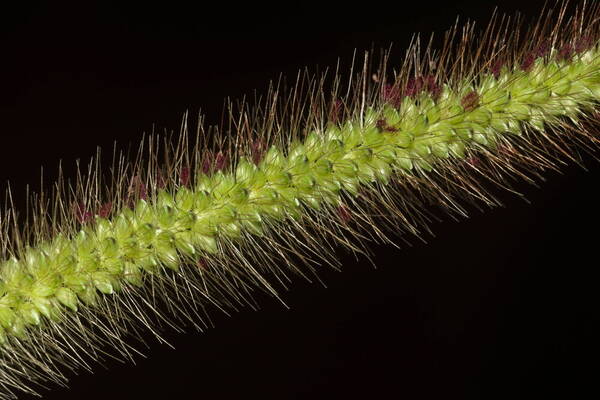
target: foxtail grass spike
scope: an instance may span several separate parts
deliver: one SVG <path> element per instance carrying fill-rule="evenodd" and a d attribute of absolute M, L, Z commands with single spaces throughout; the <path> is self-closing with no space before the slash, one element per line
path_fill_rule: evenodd
<path fill-rule="evenodd" d="M 209 314 L 216 309 L 228 313 L 244 307 L 256 308 L 255 295 L 262 292 L 282 301 L 280 294 L 298 277 L 317 281 L 320 268 L 341 268 L 337 251 L 340 247 L 370 259 L 372 242 L 395 243 L 399 237 L 422 236 L 441 208 L 450 217 L 466 216 L 467 206 L 490 207 L 498 205 L 497 190 L 513 191 L 513 181 L 538 182 L 546 170 L 559 170 L 566 162 L 580 163 L 579 151 L 594 151 L 598 143 L 597 123 L 600 94 L 600 6 L 583 2 L 570 14 L 570 4 L 560 3 L 544 11 L 537 24 L 523 26 L 518 19 L 496 15 L 484 30 L 478 31 L 471 23 L 448 30 L 441 50 L 413 41 L 401 65 L 388 65 L 386 53 L 379 57 L 367 53 L 356 62 L 349 83 L 338 76 L 299 74 L 290 91 L 275 82 L 262 101 L 251 106 L 244 102 L 228 105 L 226 122 L 219 128 L 206 128 L 201 120 L 197 129 L 189 129 L 185 118 L 179 135 L 172 137 L 146 136 L 135 155 L 116 155 L 109 170 L 101 169 L 100 154 L 80 170 L 74 182 L 59 179 L 51 192 L 32 195 L 26 215 L 18 215 L 7 192 L 7 207 L 0 216 L 0 399 L 16 398 L 19 392 L 37 393 L 42 389 L 66 384 L 72 371 L 89 370 L 104 359 L 135 360 L 140 346 L 151 337 L 163 341 L 163 331 L 191 327 L 202 330 L 211 325 Z"/>

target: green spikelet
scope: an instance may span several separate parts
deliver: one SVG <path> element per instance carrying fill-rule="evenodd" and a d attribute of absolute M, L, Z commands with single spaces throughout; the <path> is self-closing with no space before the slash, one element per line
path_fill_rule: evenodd
<path fill-rule="evenodd" d="M 89 368 L 84 359 L 94 354 L 69 355 L 68 336 L 91 346 L 114 346 L 123 358 L 131 358 L 134 352 L 125 339 L 133 327 L 144 326 L 159 337 L 162 324 L 178 328 L 187 324 L 198 326 L 203 302 L 226 310 L 252 303 L 252 291 L 260 290 L 279 296 L 272 280 L 285 280 L 290 272 L 303 275 L 302 264 L 311 272 L 318 263 L 336 263 L 335 256 L 319 243 L 334 241 L 356 252 L 368 254 L 364 231 L 370 230 L 387 239 L 377 226 L 387 225 L 417 234 L 424 223 L 418 213 L 432 203 L 462 214 L 458 199 L 494 204 L 481 181 L 502 182 L 505 176 L 524 176 L 554 166 L 553 160 L 571 155 L 556 143 L 566 139 L 596 141 L 585 129 L 572 129 L 587 123 L 600 99 L 600 62 L 598 8 L 593 6 L 579 16 L 588 23 L 582 34 L 565 21 L 564 30 L 554 29 L 543 44 L 543 31 L 530 40 L 539 46 L 497 58 L 497 67 L 466 58 L 466 42 L 456 54 L 464 62 L 440 61 L 436 72 L 408 68 L 396 80 L 367 88 L 355 99 L 344 99 L 344 117 L 306 125 L 306 134 L 247 142 L 241 152 L 222 150 L 209 156 L 197 149 L 190 151 L 183 145 L 174 160 L 194 159 L 187 167 L 179 161 L 165 169 L 171 181 L 165 185 L 157 183 L 164 172 L 158 169 L 132 171 L 132 181 L 118 183 L 111 204 L 119 204 L 112 216 L 98 208 L 92 213 L 89 198 L 76 211 L 78 217 L 43 238 L 10 246 L 0 267 L 0 341 L 4 352 L 0 361 L 0 398 L 11 398 L 14 389 L 35 392 L 33 383 L 45 380 L 66 381 L 55 361 L 69 368 Z M 189 298 L 177 301 L 182 285 L 188 285 Z M 365 87 L 367 82 L 358 77 L 352 85 Z M 450 67 L 470 62 L 471 70 Z M 383 225 L 375 223 L 378 215 L 385 215 Z M 89 326 L 103 326 L 99 333 Z M 54 341 L 51 347 L 40 338 Z"/>

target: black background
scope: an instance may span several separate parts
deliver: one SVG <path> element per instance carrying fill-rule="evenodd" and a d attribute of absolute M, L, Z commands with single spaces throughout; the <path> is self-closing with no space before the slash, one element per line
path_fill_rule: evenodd
<path fill-rule="evenodd" d="M 507 208 L 475 213 L 467 220 L 432 225 L 436 236 L 399 251 L 390 246 L 375 246 L 377 270 L 364 261 L 347 258 L 343 274 L 324 270 L 321 276 L 329 288 L 297 281 L 292 291 L 284 295 L 289 311 L 273 300 L 264 300 L 261 312 L 243 311 L 230 318 L 215 314 L 216 328 L 205 333 L 169 334 L 176 351 L 156 343 L 136 365 L 108 364 L 109 369 L 73 377 L 70 389 L 58 389 L 46 394 L 47 399 L 259 398 L 264 399 L 365 398 L 437 399 L 442 398 L 543 398 L 550 395 L 577 396 L 590 390 L 597 395 L 597 358 L 592 348 L 597 334 L 597 229 L 600 219 L 596 186 L 600 175 L 600 164 L 587 158 L 587 172 L 577 167 L 565 167 L 564 174 L 550 173 L 540 189 L 525 185 L 520 187 L 532 204 L 502 193 Z M 2 10 L 0 31 L 0 191 L 10 182 L 18 205 L 23 206 L 26 184 L 38 185 L 41 165 L 48 180 L 54 177 L 60 159 L 70 174 L 76 159 L 86 160 L 94 154 L 97 145 L 109 150 L 116 139 L 122 145 L 134 143 L 154 127 L 177 131 L 185 109 L 194 115 L 202 108 L 211 123 L 218 122 L 224 98 L 265 91 L 268 81 L 282 74 L 293 77 L 301 67 L 334 66 L 339 56 L 347 66 L 353 51 L 393 45 L 399 54 L 415 32 L 440 34 L 454 23 L 457 15 L 484 22 L 490 17 L 494 2 L 415 2 L 390 8 L 379 3 L 347 4 L 328 11 L 317 5 L 282 3 L 263 8 L 222 4 L 222 10 L 174 5 L 31 6 L 28 10 Z M 528 17 L 538 16 L 542 1 L 501 1 L 500 11 L 521 11 Z"/>

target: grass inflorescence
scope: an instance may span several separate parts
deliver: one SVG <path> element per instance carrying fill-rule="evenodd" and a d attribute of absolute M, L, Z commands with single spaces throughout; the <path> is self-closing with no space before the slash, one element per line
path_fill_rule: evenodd
<path fill-rule="evenodd" d="M 578 162 L 577 149 L 592 150 L 598 141 L 594 127 L 600 91 L 599 6 L 582 5 L 568 18 L 566 4 L 545 12 L 539 20 L 552 19 L 554 24 L 537 23 L 522 31 L 518 20 L 497 16 L 482 33 L 470 25 L 450 30 L 440 52 L 428 47 L 422 51 L 418 41 L 407 51 L 405 62 L 394 70 L 383 55 L 377 68 L 372 68 L 373 57 L 367 54 L 348 84 L 338 77 L 299 75 L 293 90 L 286 92 L 273 84 L 265 100 L 254 107 L 230 107 L 228 124 L 216 131 L 200 127 L 192 134 L 185 123 L 177 141 L 148 136 L 135 158 L 115 157 L 110 173 L 101 172 L 98 156 L 72 185 L 61 179 L 50 196 L 38 195 L 21 230 L 15 209 L 7 209 L 0 218 L 2 262 L 0 268 L 0 398 L 14 397 L 17 390 L 34 393 L 47 382 L 66 383 L 68 370 L 91 369 L 90 361 L 110 357 L 133 359 L 138 352 L 130 339 L 144 340 L 145 332 L 150 331 L 160 340 L 166 326 L 178 330 L 191 325 L 201 330 L 210 325 L 208 310 L 215 307 L 227 312 L 246 306 L 255 307 L 254 293 L 261 291 L 279 298 L 279 286 L 286 287 L 294 274 L 316 280 L 319 265 L 340 266 L 334 249 L 341 246 L 369 257 L 369 242 L 393 242 L 393 236 L 406 232 L 420 236 L 427 227 L 433 208 L 441 208 L 451 215 L 466 215 L 465 204 L 498 205 L 492 191 L 498 187 L 510 190 L 513 177 L 533 182 L 545 169 L 557 169 L 566 161 Z"/>

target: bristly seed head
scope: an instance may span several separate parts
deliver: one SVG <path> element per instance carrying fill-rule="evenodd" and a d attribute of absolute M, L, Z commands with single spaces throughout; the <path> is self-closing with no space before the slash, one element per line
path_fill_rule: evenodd
<path fill-rule="evenodd" d="M 467 29 L 457 47 L 450 40 L 441 51 L 413 46 L 400 70 L 384 61 L 373 75 L 368 57 L 361 72 L 340 84 L 336 75 L 331 93 L 327 76 L 308 76 L 290 91 L 281 87 L 242 111 L 229 107 L 224 124 L 212 130 L 200 123 L 194 135 L 185 123 L 175 145 L 169 136 L 161 146 L 152 135 L 133 160 L 124 155 L 106 178 L 98 161 L 75 185 L 59 189 L 54 208 L 36 205 L 32 221 L 24 221 L 25 231 L 10 231 L 4 214 L 0 215 L 0 249 L 4 257 L 0 268 L 0 400 L 12 399 L 13 390 L 34 391 L 29 384 L 52 380 L 64 385 L 68 371 L 89 367 L 85 358 L 94 359 L 105 353 L 118 359 L 133 359 L 129 336 L 150 331 L 160 339 L 166 325 L 176 328 L 210 326 L 198 312 L 211 305 L 226 311 L 244 304 L 256 306 L 252 291 L 259 288 L 279 296 L 279 286 L 294 274 L 303 275 L 304 262 L 314 273 L 323 265 L 342 266 L 333 245 L 337 243 L 356 253 L 372 255 L 371 239 L 393 242 L 397 233 L 428 231 L 427 221 L 439 211 L 464 215 L 461 200 L 500 206 L 493 190 L 495 183 L 506 190 L 514 177 L 537 180 L 542 170 L 558 168 L 569 158 L 576 161 L 578 146 L 598 145 L 600 86 L 600 49 L 595 46 L 600 35 L 600 4 L 596 3 L 571 22 L 562 21 L 549 30 L 535 25 L 531 35 L 522 34 L 512 21 L 499 22 L 481 42 Z M 397 78 L 393 85 L 383 85 L 391 69 Z M 588 50 L 584 57 L 571 57 Z"/>

